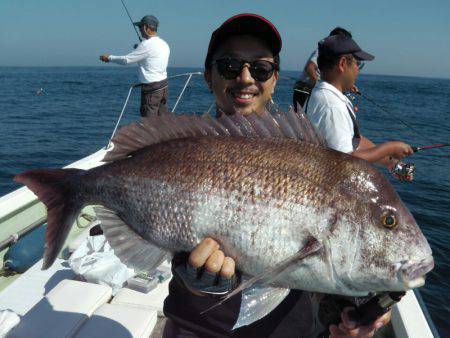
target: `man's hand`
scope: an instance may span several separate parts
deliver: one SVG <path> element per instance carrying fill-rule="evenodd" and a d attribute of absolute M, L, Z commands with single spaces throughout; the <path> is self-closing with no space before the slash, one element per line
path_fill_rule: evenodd
<path fill-rule="evenodd" d="M 412 155 L 414 152 L 411 146 L 403 142 L 399 141 L 392 141 L 384 143 L 388 149 L 389 157 L 386 161 L 386 166 L 391 173 L 395 167 L 404 157 Z M 400 181 L 412 181 L 414 176 L 406 176 L 394 173 L 394 177 Z"/>
<path fill-rule="evenodd" d="M 219 273 L 220 276 L 227 278 L 231 278 L 235 273 L 235 261 L 230 257 L 226 257 L 217 242 L 211 238 L 206 238 L 191 252 L 188 260 L 189 264 L 195 268 L 199 268 L 204 266 L 206 270 L 212 273 Z"/>
<path fill-rule="evenodd" d="M 374 335 L 376 330 L 389 323 L 391 316 L 391 311 L 388 312 L 369 325 L 361 326 L 357 325 L 349 319 L 348 312 L 354 308 L 348 307 L 342 311 L 341 316 L 342 322 L 337 326 L 332 324 L 329 328 L 330 332 L 330 338 L 370 338 Z"/>
<path fill-rule="evenodd" d="M 400 160 L 405 157 L 413 154 L 414 152 L 411 146 L 403 142 L 399 141 L 390 141 L 392 142 L 388 142 L 390 147 L 391 151 L 390 155 L 395 158 L 399 160 Z"/>
<path fill-rule="evenodd" d="M 350 91 L 358 95 L 361 95 L 361 93 L 359 89 L 355 84 Z"/>
<path fill-rule="evenodd" d="M 102 55 L 99 57 L 101 61 L 108 63 L 109 61 L 109 55 L 107 54 L 103 54 L 105 55 Z"/>

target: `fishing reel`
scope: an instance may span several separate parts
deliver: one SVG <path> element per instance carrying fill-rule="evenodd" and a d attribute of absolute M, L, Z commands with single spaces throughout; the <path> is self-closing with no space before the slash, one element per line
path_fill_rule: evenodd
<path fill-rule="evenodd" d="M 394 167 L 391 171 L 391 173 L 401 177 L 404 180 L 408 181 L 412 181 L 413 178 L 416 171 L 416 166 L 412 163 L 406 163 L 399 161 Z"/>

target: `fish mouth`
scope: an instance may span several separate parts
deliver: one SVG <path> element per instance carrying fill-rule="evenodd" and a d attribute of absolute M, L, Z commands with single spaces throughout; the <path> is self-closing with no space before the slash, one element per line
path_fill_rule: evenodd
<path fill-rule="evenodd" d="M 424 285 L 425 281 L 425 275 L 434 268 L 434 261 L 432 257 L 421 260 L 422 261 L 417 262 L 409 261 L 404 261 L 395 265 L 399 267 L 398 268 L 399 279 L 401 279 L 406 289 L 412 289 Z"/>

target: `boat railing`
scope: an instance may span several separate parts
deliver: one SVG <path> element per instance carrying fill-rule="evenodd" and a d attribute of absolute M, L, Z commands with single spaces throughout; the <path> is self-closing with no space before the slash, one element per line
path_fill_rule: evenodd
<path fill-rule="evenodd" d="M 33 216 L 27 215 L 29 222 L 22 218 L 22 211 L 33 208 L 42 209 L 36 205 L 40 204 L 36 196 L 25 186 L 0 198 L 0 224 L 7 223 L 13 219 L 20 219 L 23 223 L 23 227 L 10 231 L 4 228 L 5 237 L 0 242 L 0 252 L 1 252 L 34 229 L 46 222 L 46 217 L 42 216 L 40 211 Z M 79 161 L 73 163 L 68 167 L 73 167 L 86 169 L 100 164 L 105 152 L 105 148 Z M 181 77 L 188 77 L 171 111 L 175 111 L 192 77 L 196 75 L 204 74 L 200 72 L 189 72 L 187 73 L 178 74 L 168 77 L 171 79 Z M 141 84 L 132 84 L 130 88 L 118 120 L 107 146 L 106 149 L 110 146 L 111 140 L 115 134 L 122 118 L 132 91 L 135 88 L 141 86 Z"/>
<path fill-rule="evenodd" d="M 183 95 L 191 79 L 195 75 L 202 75 L 202 72 L 189 72 L 187 73 L 178 74 L 167 77 L 171 79 L 187 76 L 188 77 L 172 109 L 170 110 L 174 113 Z M 118 119 L 115 125 L 114 129 L 105 149 L 109 149 L 111 145 L 111 142 L 117 130 L 127 105 L 132 92 L 134 88 L 143 86 L 142 84 L 132 84 L 129 89 L 128 94 L 125 101 Z"/>

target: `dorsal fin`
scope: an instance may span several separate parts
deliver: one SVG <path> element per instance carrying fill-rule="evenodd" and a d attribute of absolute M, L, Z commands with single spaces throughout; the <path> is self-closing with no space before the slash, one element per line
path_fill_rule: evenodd
<path fill-rule="evenodd" d="M 196 115 L 181 115 L 167 114 L 160 116 L 143 117 L 141 121 L 122 127 L 117 133 L 112 140 L 115 147 L 106 154 L 104 161 L 112 161 L 127 157 L 132 153 L 144 147 L 176 138 L 210 136 L 266 138 L 286 138 L 295 139 L 305 142 L 325 146 L 325 142 L 317 134 L 303 111 L 295 113 L 291 108 L 287 113 L 277 109 L 271 112 L 265 111 L 261 114 L 254 113 L 245 116 L 238 113 L 234 115 L 223 115 L 216 119 L 207 114 L 202 116 Z"/>

